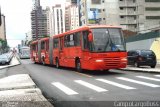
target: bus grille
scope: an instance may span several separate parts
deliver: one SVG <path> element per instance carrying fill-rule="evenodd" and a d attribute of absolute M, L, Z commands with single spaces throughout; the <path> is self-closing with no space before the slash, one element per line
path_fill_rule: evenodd
<path fill-rule="evenodd" d="M 115 67 L 119 66 L 120 62 L 120 58 L 116 57 L 111 57 L 113 58 L 104 58 L 105 66 L 108 67 Z"/>

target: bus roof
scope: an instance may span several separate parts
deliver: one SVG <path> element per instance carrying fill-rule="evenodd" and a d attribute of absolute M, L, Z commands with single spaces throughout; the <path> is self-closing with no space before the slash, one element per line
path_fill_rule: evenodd
<path fill-rule="evenodd" d="M 60 37 L 64 35 L 71 34 L 69 33 L 74 33 L 79 31 L 86 30 L 94 28 L 122 28 L 119 26 L 105 25 L 87 25 L 89 26 L 84 26 L 77 28 L 78 29 L 68 31 L 57 35 L 54 35 L 53 38 Z"/>
<path fill-rule="evenodd" d="M 47 38 L 41 38 L 40 41 L 50 40 L 49 39 L 49 37 L 45 37 Z"/>
<path fill-rule="evenodd" d="M 38 40 L 34 40 L 36 41 L 32 41 L 31 44 L 37 44 L 38 42 Z"/>
<path fill-rule="evenodd" d="M 47 38 L 42 38 L 34 41 L 30 44 L 38 44 L 38 41 L 42 41 L 49 40 L 49 37 L 45 37 Z"/>

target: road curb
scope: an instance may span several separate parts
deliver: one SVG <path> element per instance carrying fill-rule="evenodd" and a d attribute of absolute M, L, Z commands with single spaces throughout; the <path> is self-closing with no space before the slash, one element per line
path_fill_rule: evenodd
<path fill-rule="evenodd" d="M 123 68 L 118 70 L 129 71 L 140 72 L 153 73 L 160 73 L 160 69 L 153 69 L 155 70 L 150 69 L 136 68 Z M 158 70 L 159 70 L 159 71 L 158 72 Z"/>

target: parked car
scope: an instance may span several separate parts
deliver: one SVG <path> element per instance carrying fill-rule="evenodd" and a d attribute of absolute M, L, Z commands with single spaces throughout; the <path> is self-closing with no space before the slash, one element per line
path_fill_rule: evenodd
<path fill-rule="evenodd" d="M 133 65 L 137 67 L 144 66 L 150 66 L 151 68 L 155 68 L 157 62 L 155 53 L 151 50 L 132 50 L 128 51 L 128 65 Z"/>
<path fill-rule="evenodd" d="M 8 64 L 9 66 L 11 59 L 5 54 L 1 55 L 0 56 L 0 63 L 1 65 Z"/>

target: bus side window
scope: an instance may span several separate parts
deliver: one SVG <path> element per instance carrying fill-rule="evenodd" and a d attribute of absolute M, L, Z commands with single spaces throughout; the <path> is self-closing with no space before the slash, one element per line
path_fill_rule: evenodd
<path fill-rule="evenodd" d="M 74 46 L 80 46 L 80 38 L 81 34 L 82 33 L 78 32 L 74 34 Z"/>
<path fill-rule="evenodd" d="M 53 39 L 53 46 L 54 48 L 58 48 L 59 44 L 59 40 L 60 39 L 57 38 Z"/>
<path fill-rule="evenodd" d="M 84 31 L 82 32 L 83 36 L 83 46 L 82 44 L 83 48 L 84 49 L 89 49 L 89 45 L 88 36 L 89 32 L 88 31 Z"/>
<path fill-rule="evenodd" d="M 42 50 L 45 49 L 45 42 L 43 40 L 41 43 L 41 48 Z"/>
<path fill-rule="evenodd" d="M 47 40 L 46 43 L 46 51 L 50 50 L 49 49 L 49 40 Z"/>
<path fill-rule="evenodd" d="M 61 37 L 60 40 L 60 50 L 63 50 L 64 44 L 64 37 Z"/>

